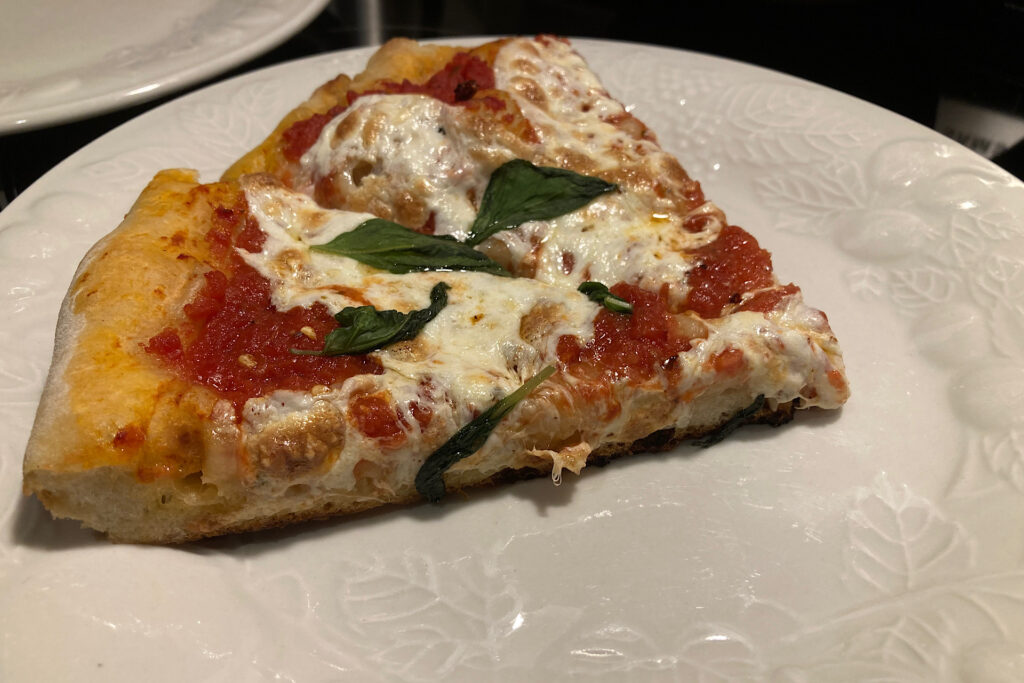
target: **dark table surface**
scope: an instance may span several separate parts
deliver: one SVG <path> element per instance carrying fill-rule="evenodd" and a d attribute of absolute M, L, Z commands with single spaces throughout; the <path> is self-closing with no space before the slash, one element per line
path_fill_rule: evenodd
<path fill-rule="evenodd" d="M 226 73 L 160 99 L 88 119 L 33 131 L 0 136 L 0 209 L 63 158 L 122 123 L 173 98 L 216 81 L 289 60 L 352 47 L 375 44 L 397 35 L 423 39 L 452 36 L 549 33 L 651 43 L 728 57 L 782 71 L 852 94 L 933 128 L 938 104 L 942 98 L 955 98 L 1024 118 L 1024 0 L 934 3 L 867 0 L 723 0 L 702 3 L 654 2 L 650 0 L 529 0 L 483 3 L 466 0 L 333 0 L 310 25 L 279 47 Z M 1024 162 L 1020 144 L 993 159 L 1018 177 L 1024 176 Z"/>

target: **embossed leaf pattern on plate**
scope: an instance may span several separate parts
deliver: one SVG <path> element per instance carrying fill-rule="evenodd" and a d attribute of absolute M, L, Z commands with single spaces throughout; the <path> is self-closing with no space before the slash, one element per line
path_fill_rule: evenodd
<path fill-rule="evenodd" d="M 941 578 L 967 569 L 971 563 L 967 537 L 961 527 L 940 517 L 929 501 L 914 495 L 906 488 L 895 488 L 886 477 L 880 476 L 875 487 L 858 492 L 848 516 L 850 543 L 846 564 L 852 575 L 881 594 L 900 595 L 919 590 L 937 574 Z"/>
<path fill-rule="evenodd" d="M 138 672 L 88 658 L 128 640 L 153 681 L 173 681 L 181 669 L 204 681 L 638 680 L 679 682 L 1001 682 L 1024 678 L 1024 186 L 952 142 L 868 105 L 778 73 L 664 48 L 579 41 L 613 93 L 623 98 L 727 210 L 734 201 L 745 214 L 744 225 L 776 254 L 777 268 L 827 310 L 847 355 L 855 397 L 835 418 L 805 416 L 783 430 L 743 432 L 707 451 L 633 459 L 565 483 L 554 495 L 548 482 L 526 483 L 434 509 L 406 508 L 352 520 L 177 549 L 114 548 L 70 524 L 51 522 L 37 503 L 20 499 L 20 460 L 48 363 L 56 311 L 75 266 L 89 245 L 116 224 L 155 169 L 188 166 L 210 181 L 324 79 L 362 66 L 368 50 L 334 54 L 241 77 L 156 110 L 74 155 L 0 214 L 0 422 L 8 429 L 0 447 L 0 593 L 4 598 L 3 643 L 45 631 L 29 645 L 0 650 L 0 679 L 16 681 L 59 679 L 64 661 L 78 661 L 77 680 L 138 680 Z M 60 642 L 73 660 L 47 656 L 47 642 Z M 45 625 L 33 606 L 46 603 Z"/>
<path fill-rule="evenodd" d="M 589 679 L 610 681 L 632 679 L 659 681 L 691 681 L 695 683 L 755 683 L 763 673 L 763 667 L 755 648 L 742 637 L 726 628 L 718 628 L 707 625 L 692 627 L 665 643 L 659 636 L 644 633 L 634 628 L 618 625 L 607 625 L 592 633 L 583 634 L 578 643 L 569 647 L 565 660 L 554 660 L 552 669 Z"/>
<path fill-rule="evenodd" d="M 369 566 L 349 562 L 339 567 L 339 576 L 344 577 L 339 588 L 338 602 L 340 634 L 351 628 L 350 637 L 384 644 L 370 658 L 386 671 L 413 679 L 432 680 L 446 676 L 460 666 L 482 670 L 495 668 L 500 662 L 501 638 L 512 631 L 519 611 L 517 597 L 504 576 L 486 567 L 476 558 L 467 558 L 439 565 L 432 557 L 407 553 L 395 558 L 379 559 Z"/>

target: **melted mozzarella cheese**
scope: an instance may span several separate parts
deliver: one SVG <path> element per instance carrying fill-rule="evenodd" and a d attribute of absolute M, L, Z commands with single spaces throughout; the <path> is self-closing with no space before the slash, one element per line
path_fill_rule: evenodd
<path fill-rule="evenodd" d="M 497 88 L 507 91 L 537 131 L 546 156 L 561 165 L 590 167 L 592 175 L 605 171 L 615 173 L 627 168 L 639 170 L 650 183 L 671 183 L 680 169 L 675 159 L 660 147 L 643 125 L 632 117 L 624 106 L 607 92 L 579 54 L 567 43 L 557 40 L 533 40 L 520 38 L 507 43 L 497 54 L 494 67 Z M 643 201 L 645 213 L 680 219 L 680 208 L 672 198 L 663 196 L 650 185 L 637 196 Z M 714 219 L 708 229 L 716 233 L 721 225 Z M 715 215 L 721 214 L 711 203 L 705 206 Z"/>
<path fill-rule="evenodd" d="M 307 187 L 339 170 L 354 188 L 354 169 L 387 179 L 389 186 L 422 202 L 434 217 L 436 233 L 466 239 L 493 168 L 500 162 L 513 158 L 515 153 L 466 124 L 464 109 L 418 93 L 362 96 L 329 123 L 300 161 Z M 622 281 L 658 289 L 663 281 L 683 283 L 690 264 L 684 253 L 713 239 L 718 232 L 712 228 L 695 236 L 680 230 L 665 230 L 668 211 L 658 196 L 622 192 L 600 197 L 586 207 L 550 221 L 533 222 L 490 238 L 502 243 L 514 262 L 535 261 L 534 279 L 573 287 L 590 278 L 611 284 Z M 537 154 L 554 160 L 564 148 L 590 160 L 599 169 L 615 169 L 626 154 L 633 163 L 650 165 L 653 174 L 667 155 L 651 141 L 631 138 L 605 119 L 626 113 L 622 106 L 607 94 L 574 52 L 556 40 L 540 57 L 530 48 L 535 42 L 522 40 L 509 43 L 499 51 L 495 68 L 497 86 L 506 88 L 543 137 Z M 535 75 L 551 111 L 539 108 L 516 89 L 524 70 Z M 557 68 L 542 69 L 542 59 Z"/>
<path fill-rule="evenodd" d="M 441 280 L 451 285 L 448 305 L 412 341 L 373 352 L 385 369 L 382 375 L 356 377 L 317 396 L 345 409 L 355 392 L 385 390 L 409 439 L 387 462 L 399 469 L 393 481 L 411 481 L 425 456 L 412 405 L 423 400 L 424 381 L 437 389 L 429 398 L 434 434 L 450 434 L 555 359 L 559 336 L 574 335 L 585 345 L 594 336 L 593 320 L 599 308 L 575 289 L 582 281 L 627 282 L 655 291 L 668 282 L 673 300 L 685 300 L 691 251 L 715 239 L 721 227 L 719 210 L 709 203 L 693 211 L 710 217 L 709 225 L 696 235 L 682 230 L 680 209 L 655 193 L 628 188 L 599 197 L 582 208 L 552 220 L 531 222 L 490 237 L 533 277 L 512 279 L 466 272 L 385 273 L 347 258 L 308 250 L 364 223 L 372 214 L 321 209 L 312 199 L 251 179 L 244 185 L 251 212 L 267 236 L 262 252 L 239 254 L 273 284 L 273 304 L 281 309 L 321 302 L 332 311 L 363 304 L 406 312 L 428 306 L 431 287 Z M 629 442 L 666 427 L 721 423 L 720 409 L 760 393 L 781 403 L 800 396 L 806 405 L 838 406 L 842 401 L 822 370 L 842 361 L 823 316 L 794 297 L 782 310 L 768 314 L 742 313 L 707 322 L 708 335 L 677 357 L 678 379 L 622 394 L 629 402 L 617 415 L 583 428 L 568 453 L 590 452 L 588 443 Z M 465 239 L 494 167 L 517 155 L 465 121 L 465 110 L 424 95 L 397 94 L 363 96 L 330 123 L 302 159 L 300 173 L 307 189 L 338 172 L 351 187 L 359 186 L 364 173 L 386 181 L 388 191 L 421 202 L 434 217 L 436 233 Z M 613 123 L 627 111 L 609 96 L 578 55 L 560 41 L 513 40 L 500 49 L 495 64 L 497 87 L 508 91 L 539 134 L 535 159 L 580 159 L 598 172 L 631 163 L 656 179 L 671 159 L 652 139 L 633 137 Z M 380 451 L 369 437 L 356 433 L 349 437 L 327 483 L 350 487 L 354 461 Z M 249 402 L 246 420 L 280 419 L 282 412 L 309 410 L 304 398 L 274 396 Z M 714 358 L 732 349 L 742 351 L 746 370 L 742 377 L 715 377 Z M 645 416 L 643 392 L 678 396 L 670 415 Z M 508 465 L 500 448 L 484 448 L 471 466 L 493 473 Z M 540 336 L 523 335 L 524 318 L 542 307 L 556 311 Z M 556 460 L 557 465 L 578 469 L 579 463 Z M 567 384 L 583 380 L 564 376 Z"/>
<path fill-rule="evenodd" d="M 620 169 L 625 161 L 644 168 L 656 178 L 669 156 L 651 140 L 633 138 L 612 122 L 628 114 L 622 104 L 610 96 L 582 59 L 568 44 L 558 40 L 538 41 L 517 38 L 501 48 L 494 64 L 497 88 L 507 90 L 537 130 L 547 157 L 554 159 L 569 157 L 586 160 L 596 171 Z M 714 239 L 720 226 L 716 224 L 700 234 L 691 234 L 668 225 L 669 218 L 679 220 L 677 207 L 665 204 L 656 194 L 625 191 L 600 197 L 584 209 L 556 219 L 543 226 L 532 226 L 544 246 L 538 261 L 536 278 L 551 282 L 576 282 L 591 278 L 610 284 L 623 281 L 657 290 L 663 282 L 684 283 L 691 264 L 685 253 Z M 496 234 L 511 252 L 524 259 L 539 239 L 527 229 Z M 572 254 L 573 269 L 566 268 L 566 254 Z"/>
<path fill-rule="evenodd" d="M 610 284 L 626 282 L 657 291 L 664 282 L 683 284 L 693 263 L 660 227 L 658 219 L 638 208 L 639 202 L 635 196 L 624 193 L 614 193 L 594 200 L 585 208 L 549 221 L 534 221 L 514 230 L 498 233 L 490 239 L 502 242 L 516 260 L 534 259 L 533 277 L 538 280 L 571 288 L 589 280 Z"/>
<path fill-rule="evenodd" d="M 419 93 L 363 96 L 329 123 L 299 163 L 311 178 L 327 177 L 336 169 L 346 169 L 349 181 L 358 186 L 362 180 L 352 177 L 352 169 L 362 168 L 364 172 L 382 177 L 405 188 L 435 215 L 435 233 L 452 235 L 461 240 L 468 236 L 468 229 L 477 214 L 472 197 L 482 197 L 493 164 L 488 160 L 493 156 L 506 161 L 514 156 L 509 151 L 489 147 L 459 121 L 464 110 Z"/>
<path fill-rule="evenodd" d="M 457 388 L 459 405 L 469 411 L 482 409 L 555 360 L 558 336 L 566 333 L 589 340 L 598 307 L 579 292 L 528 279 L 516 279 L 471 272 L 427 272 L 396 275 L 369 267 L 349 258 L 310 251 L 310 245 L 324 243 L 366 221 L 371 215 L 320 209 L 310 199 L 283 188 L 250 180 L 244 181 L 250 212 L 267 236 L 260 253 L 239 252 L 246 262 L 272 283 L 272 301 L 279 310 L 321 302 L 333 313 L 344 307 L 368 303 L 380 310 L 408 311 L 429 306 L 429 291 L 439 280 L 449 284 L 448 305 L 418 334 L 412 353 L 406 346 L 388 347 L 375 353 L 387 371 L 406 377 L 431 376 L 444 386 Z M 519 331 L 524 317 L 541 303 L 558 303 L 560 315 L 539 348 L 524 341 Z M 359 302 L 345 292 L 359 293 Z"/>
<path fill-rule="evenodd" d="M 503 46 L 496 56 L 494 67 L 497 89 L 508 91 L 542 138 L 542 145 L 554 158 L 569 151 L 590 160 L 599 169 L 614 169 L 620 166 L 624 155 L 631 157 L 646 156 L 656 158 L 666 155 L 656 144 L 646 140 L 635 140 L 608 121 L 627 114 L 623 105 L 609 95 L 579 55 L 567 44 L 557 40 L 544 42 L 518 38 Z"/>

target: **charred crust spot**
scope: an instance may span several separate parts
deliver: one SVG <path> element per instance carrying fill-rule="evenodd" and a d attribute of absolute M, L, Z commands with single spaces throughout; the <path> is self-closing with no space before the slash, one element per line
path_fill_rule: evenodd
<path fill-rule="evenodd" d="M 476 94 L 478 87 L 475 80 L 470 79 L 466 81 L 461 82 L 455 87 L 454 92 L 455 101 L 458 102 L 469 100 Z"/>
<path fill-rule="evenodd" d="M 137 448 L 142 445 L 145 441 L 146 436 L 144 432 L 138 425 L 131 424 L 119 429 L 115 434 L 112 440 L 112 445 L 120 450 L 124 451 Z"/>
<path fill-rule="evenodd" d="M 561 270 L 563 274 L 570 275 L 575 268 L 575 255 L 571 252 L 567 251 L 563 251 L 561 255 Z"/>
<path fill-rule="evenodd" d="M 219 206 L 214 209 L 215 217 L 219 220 L 227 222 L 233 222 L 235 219 L 234 211 L 230 208 Z"/>
<path fill-rule="evenodd" d="M 671 428 L 657 431 L 635 442 L 632 450 L 655 451 L 665 450 L 674 446 L 677 442 L 675 430 Z"/>

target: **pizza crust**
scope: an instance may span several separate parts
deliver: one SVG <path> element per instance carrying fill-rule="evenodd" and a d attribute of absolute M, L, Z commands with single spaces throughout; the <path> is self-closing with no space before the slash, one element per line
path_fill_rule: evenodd
<path fill-rule="evenodd" d="M 166 404 L 170 398 L 177 404 L 186 399 L 202 408 L 215 397 L 199 395 L 138 350 L 139 345 L 159 331 L 170 310 L 180 309 L 194 286 L 195 266 L 175 257 L 182 252 L 174 244 L 197 225 L 205 223 L 208 204 L 190 194 L 198 188 L 194 171 L 162 171 L 139 197 L 122 226 L 95 245 L 80 264 L 60 311 L 53 361 L 27 451 L 26 471 L 53 465 L 83 469 L 99 466 L 129 467 L 138 460 L 129 447 L 135 429 L 156 415 L 162 429 L 171 424 L 186 426 L 187 411 L 170 409 Z M 67 449 L 54 449 L 46 440 L 47 435 L 63 442 L 73 433 L 75 458 L 55 456 Z M 201 249 L 193 247 L 201 258 Z"/>
<path fill-rule="evenodd" d="M 352 407 L 359 396 L 379 395 L 399 412 L 409 410 L 420 380 L 414 370 L 449 340 L 420 338 L 380 353 L 386 364 L 384 375 L 356 375 L 336 385 L 250 399 L 240 411 L 210 388 L 187 380 L 145 349 L 155 335 L 177 323 L 218 260 L 205 237 L 219 207 L 246 204 L 255 213 L 313 216 L 314 228 L 331 217 L 283 186 L 300 181 L 298 168 L 282 156 L 282 135 L 293 123 L 324 113 L 382 79 L 422 82 L 453 58 L 458 49 L 397 40 L 380 49 L 359 77 L 338 76 L 284 118 L 267 140 L 232 166 L 219 183 L 200 185 L 195 171 L 171 170 L 157 173 L 121 225 L 86 254 L 62 306 L 56 334 L 54 357 L 24 461 L 24 490 L 37 496 L 55 516 L 76 519 L 120 542 L 175 543 L 221 534 L 260 529 L 420 500 L 412 480 L 427 455 L 488 404 L 479 397 L 453 396 L 454 386 L 432 388 L 432 419 L 423 425 L 405 419 L 403 443 L 393 447 L 360 432 Z M 502 481 L 574 471 L 633 453 L 663 449 L 743 423 L 782 424 L 804 405 L 839 406 L 847 395 L 837 343 L 822 315 L 797 303 L 792 321 L 786 311 L 772 322 L 751 312 L 712 321 L 676 311 L 674 326 L 695 344 L 673 381 L 668 371 L 642 380 L 625 380 L 595 389 L 588 378 L 572 376 L 553 350 L 566 329 L 579 322 L 564 299 L 546 292 L 570 292 L 577 310 L 584 299 L 567 273 L 559 282 L 505 281 L 520 289 L 509 301 L 534 297 L 513 326 L 514 358 L 503 356 L 484 393 L 500 395 L 499 382 L 516 386 L 547 363 L 561 370 L 516 407 L 480 451 L 455 464 L 444 474 L 447 490 L 456 491 Z M 653 134 L 630 115 L 613 115 L 607 121 L 618 143 L 627 139 L 637 152 L 616 166 L 596 170 L 631 190 L 655 196 L 651 211 L 684 222 L 695 216 L 719 227 L 726 219 L 675 161 L 657 147 Z M 521 276 L 534 274 L 539 266 L 518 254 L 548 239 L 537 225 L 491 238 L 480 247 Z M 553 150 L 518 148 L 527 139 L 515 134 L 514 153 L 586 173 L 595 170 L 592 159 L 569 141 Z M 525 77 L 516 87 L 529 96 L 509 111 L 513 119 L 532 107 L 541 135 L 554 105 L 541 86 Z M 268 279 L 293 268 L 315 280 L 310 258 L 267 247 Z M 717 369 L 718 358 L 731 350 L 737 329 L 744 332 L 744 358 L 758 365 L 739 377 Z M 627 208 L 618 198 L 580 210 L 581 221 L 598 222 Z M 471 51 L 492 65 L 509 41 L 497 41 Z M 454 283 L 453 293 L 467 294 L 482 287 L 470 276 Z M 426 291 L 437 275 L 402 276 Z M 666 231 L 663 248 L 670 256 L 681 236 Z M 679 306 L 683 293 L 677 285 L 667 289 L 670 303 Z M 602 103 L 609 97 L 595 86 L 592 96 Z M 259 267 L 263 256 L 252 254 L 250 266 Z M 471 115 L 461 121 L 470 128 L 477 125 Z M 573 68 L 572 54 L 557 52 Z M 654 274 L 641 275 L 660 287 Z"/>
<path fill-rule="evenodd" d="M 199 285 L 208 255 L 201 236 L 216 205 L 234 203 L 239 189 L 232 184 L 199 185 L 193 171 L 175 170 L 160 172 L 144 191 L 119 228 L 98 243 L 84 258 L 62 307 L 56 336 L 54 359 L 24 461 L 24 492 L 36 495 L 55 516 L 76 519 L 120 542 L 171 543 L 352 513 L 385 504 L 410 503 L 420 499 L 410 478 L 380 487 L 372 476 L 354 477 L 341 486 L 324 484 L 350 429 L 338 408 L 323 399 L 304 412 L 288 414 L 258 425 L 236 423 L 233 410 L 207 388 L 188 385 L 144 351 L 145 342 L 177 317 Z M 448 490 L 455 491 L 502 481 L 548 475 L 560 460 L 551 454 L 576 452 L 575 470 L 584 462 L 604 462 L 631 453 L 669 448 L 684 439 L 710 433 L 750 402 L 746 394 L 703 403 L 687 429 L 664 429 L 664 419 L 676 402 L 662 390 L 646 390 L 617 432 L 618 440 L 590 445 L 579 435 L 605 427 L 602 405 L 582 401 L 571 385 L 556 377 L 521 404 L 483 451 L 454 466 L 445 477 Z M 559 312 L 543 306 L 524 321 L 528 337 L 537 343 L 553 330 Z M 777 423 L 792 416 L 792 402 L 754 414 L 747 421 Z M 347 381 L 349 390 L 374 388 L 372 376 L 357 376 Z M 440 423 L 427 440 L 437 446 L 446 438 L 446 427 Z M 240 443 L 250 455 L 238 461 Z M 132 435 L 134 427 L 144 438 L 138 444 Z M 148 267 L 136 267 L 143 257 Z"/>
<path fill-rule="evenodd" d="M 351 515 L 387 504 L 396 505 L 420 502 L 420 495 L 410 486 L 389 494 L 346 491 L 325 491 L 300 485 L 285 490 L 284 495 L 225 498 L 193 476 L 183 479 L 140 482 L 128 468 L 110 466 L 81 471 L 61 471 L 51 468 L 26 471 L 26 493 L 34 493 L 55 517 L 81 520 L 84 526 L 105 533 L 111 541 L 156 544 L 181 543 L 213 536 L 270 529 L 299 522 Z M 524 453 L 515 464 L 488 475 L 469 468 L 445 476 L 449 493 L 551 475 L 556 460 L 548 456 Z M 716 427 L 660 430 L 634 442 L 606 444 L 588 454 L 586 465 L 603 466 L 623 456 L 669 450 L 687 440 L 714 432 Z M 765 424 L 777 426 L 793 418 L 794 402 L 764 409 L 746 419 L 744 424 Z"/>

